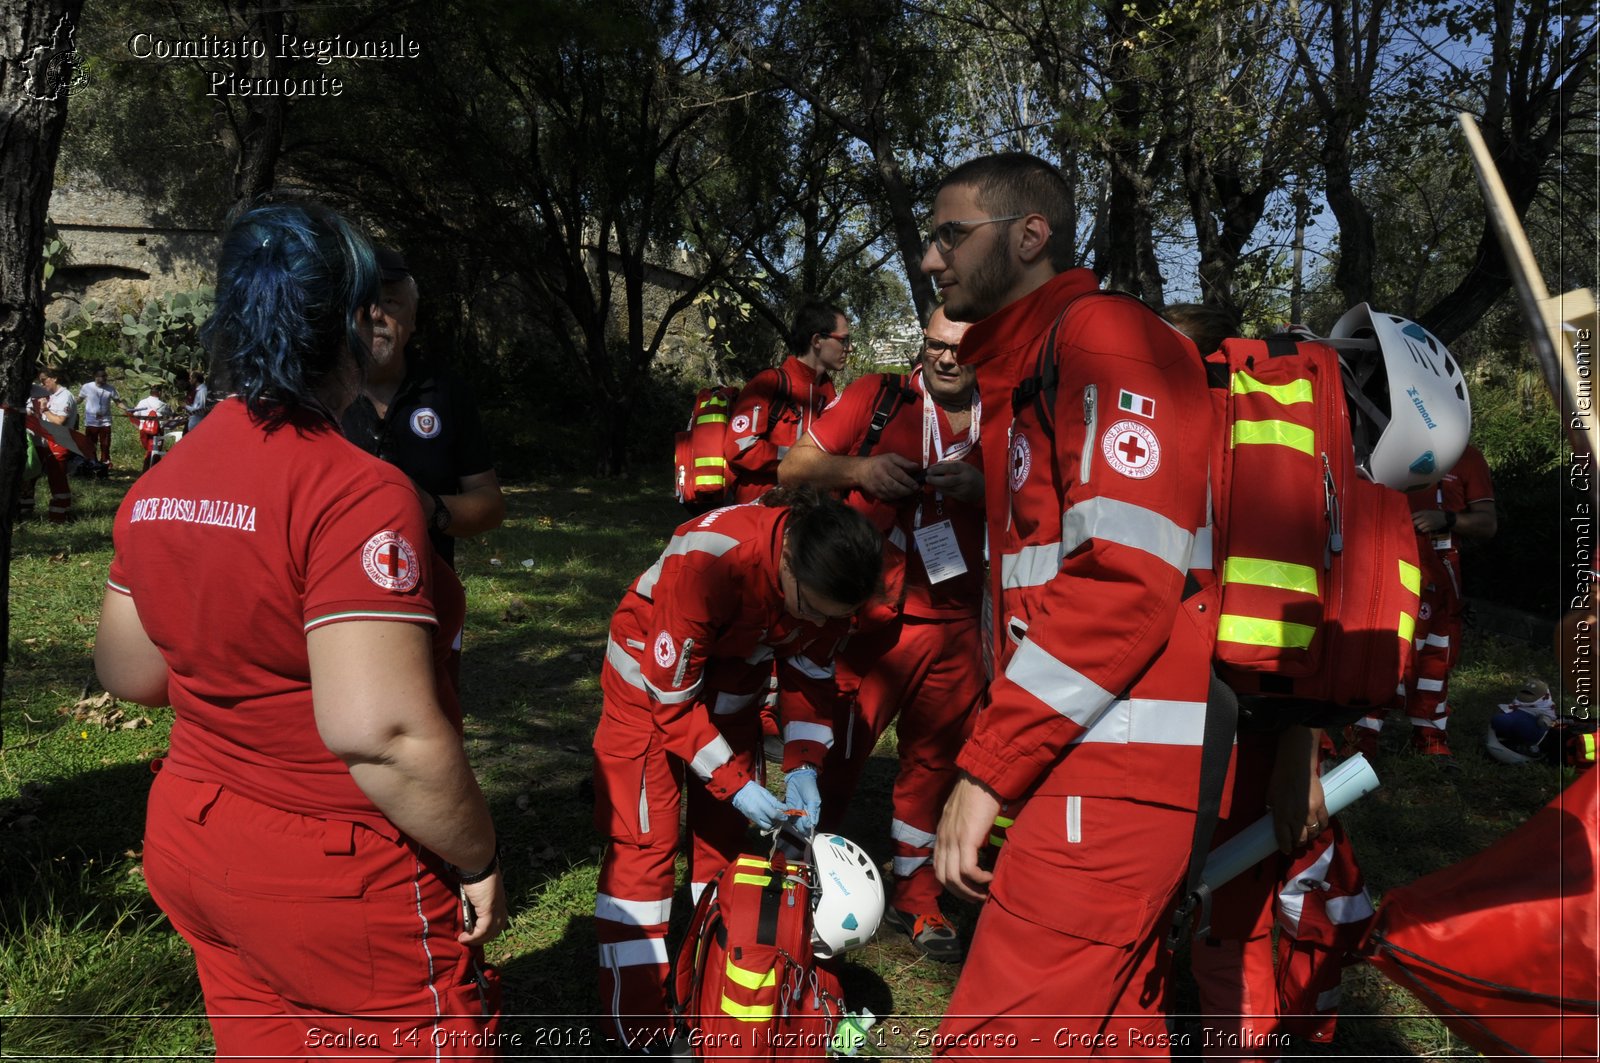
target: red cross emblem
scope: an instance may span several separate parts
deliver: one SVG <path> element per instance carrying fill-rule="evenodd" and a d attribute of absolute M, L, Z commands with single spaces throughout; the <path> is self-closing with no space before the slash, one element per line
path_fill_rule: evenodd
<path fill-rule="evenodd" d="M 1159 466 L 1161 451 L 1159 442 L 1153 430 L 1141 421 L 1122 420 L 1108 428 L 1100 442 L 1101 452 L 1107 464 L 1116 471 L 1131 478 L 1142 479 L 1153 475 Z"/>
<path fill-rule="evenodd" d="M 417 555 L 410 543 L 397 532 L 386 529 L 370 538 L 362 549 L 362 565 L 369 579 L 385 590 L 405 592 L 415 589 L 419 580 Z"/>

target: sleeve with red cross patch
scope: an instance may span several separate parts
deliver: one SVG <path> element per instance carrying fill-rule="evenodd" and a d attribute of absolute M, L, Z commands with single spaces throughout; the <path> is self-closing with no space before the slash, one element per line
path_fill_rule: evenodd
<path fill-rule="evenodd" d="M 436 624 L 431 572 L 432 554 L 423 517 L 414 489 L 402 475 L 384 466 L 353 488 L 334 496 L 315 522 L 305 554 L 303 621 L 306 632 L 329 623 L 356 620 L 402 621 Z"/>
<path fill-rule="evenodd" d="M 834 666 L 834 657 L 848 629 L 846 621 L 832 621 L 821 628 L 802 645 L 786 656 L 780 656 L 778 664 L 778 707 L 784 743 L 783 767 L 786 772 L 807 766 L 819 769 L 834 739 L 833 724 L 838 697 Z"/>
<path fill-rule="evenodd" d="M 736 477 L 748 477 L 775 469 L 781 457 L 780 446 L 790 446 L 794 440 L 775 438 L 773 429 L 781 419 L 782 409 L 774 409 L 785 405 L 781 368 L 769 368 L 755 375 L 744 387 L 735 401 L 729 424 L 729 448 L 727 457 Z"/>
<path fill-rule="evenodd" d="M 667 749 L 685 761 L 718 799 L 729 799 L 750 777 L 745 766 L 713 723 L 702 696 L 708 652 L 718 632 L 739 610 L 742 582 L 739 577 L 743 542 L 728 534 L 687 526 L 676 534 L 657 564 L 641 576 L 636 588 L 652 600 L 640 661 L 641 676 Z"/>
<path fill-rule="evenodd" d="M 881 374 L 869 374 L 851 383 L 832 405 L 828 406 L 809 426 L 808 433 L 820 450 L 833 455 L 853 455 L 867 435 L 876 405 L 882 379 Z"/>
<path fill-rule="evenodd" d="M 1024 570 L 1046 564 L 1033 579 L 1026 633 L 992 687 L 990 705 L 977 719 L 959 765 L 1008 801 L 1022 795 L 1159 660 L 1177 621 L 1195 530 L 1204 526 L 1210 422 L 1208 393 L 1202 368 L 1187 347 L 1152 311 L 1121 297 L 1084 299 L 1066 316 L 1056 342 L 1060 377 L 1054 405 L 1056 455 L 1065 489 L 1061 543 L 1036 544 L 1000 563 Z M 1200 705 L 1171 703 L 1172 712 L 1187 711 L 1180 730 L 1203 718 L 1208 660 L 1195 660 Z"/>

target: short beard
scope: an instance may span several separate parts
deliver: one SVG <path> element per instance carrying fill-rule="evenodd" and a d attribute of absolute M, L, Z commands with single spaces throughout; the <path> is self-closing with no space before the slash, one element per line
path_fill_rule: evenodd
<path fill-rule="evenodd" d="M 991 245 L 991 250 L 961 282 L 960 288 L 965 294 L 965 305 L 954 308 L 947 306 L 945 314 L 953 320 L 968 322 L 980 321 L 1006 306 L 1008 293 L 1016 286 L 1017 266 L 1012 262 L 1008 247 L 1002 235 L 1008 232 L 1011 222 L 1002 224 Z"/>

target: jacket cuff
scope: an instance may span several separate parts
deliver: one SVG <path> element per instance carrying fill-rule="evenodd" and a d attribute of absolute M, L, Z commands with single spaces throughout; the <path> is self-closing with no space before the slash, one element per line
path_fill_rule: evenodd
<path fill-rule="evenodd" d="M 1023 750 L 995 739 L 975 734 L 965 744 L 957 759 L 957 766 L 993 791 L 1001 800 L 1009 803 L 1017 800 L 1029 792 L 1053 759 L 1037 750 Z"/>
<path fill-rule="evenodd" d="M 827 754 L 827 747 L 819 742 L 804 740 L 795 740 L 785 743 L 782 769 L 787 773 L 806 766 L 817 769 L 820 775 L 820 767 Z"/>
<path fill-rule="evenodd" d="M 718 800 L 728 801 L 742 788 L 745 782 L 750 781 L 751 776 L 739 759 L 735 758 L 726 762 L 713 771 L 705 785 L 709 793 Z"/>

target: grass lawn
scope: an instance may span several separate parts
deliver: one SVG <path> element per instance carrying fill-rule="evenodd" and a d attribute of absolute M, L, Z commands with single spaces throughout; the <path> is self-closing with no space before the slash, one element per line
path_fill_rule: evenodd
<path fill-rule="evenodd" d="M 7 873 L 1 890 L 0 1053 L 9 1058 L 208 1055 L 211 1045 L 190 955 L 143 890 L 138 859 L 150 760 L 163 750 L 172 714 L 98 699 L 90 652 L 110 547 L 110 519 L 138 464 L 132 429 L 118 426 L 118 471 L 109 482 L 74 481 L 80 520 L 64 528 L 36 520 L 18 527 L 12 573 L 12 622 L 0 758 L 0 855 Z M 590 826 L 589 741 L 599 710 L 598 672 L 607 622 L 625 584 L 652 561 L 680 512 L 664 497 L 665 471 L 646 480 L 522 482 L 508 486 L 509 518 L 501 530 L 462 545 L 457 558 L 470 598 L 463 680 L 469 751 L 494 808 L 515 915 L 510 929 L 489 951 L 504 973 L 509 1032 L 520 1033 L 523 1054 L 538 1056 L 597 1055 L 587 1027 L 595 1007 L 592 908 L 600 841 Z M 1384 785 L 1344 817 L 1373 891 L 1402 884 L 1481 849 L 1551 799 L 1563 781 L 1551 768 L 1499 766 L 1480 753 L 1487 716 L 1529 674 L 1555 678 L 1549 650 L 1469 635 L 1464 665 L 1453 677 L 1453 733 L 1463 771 L 1451 776 L 1401 750 L 1403 725 L 1375 764 Z M 851 1003 L 888 1017 L 866 1051 L 879 1056 L 924 1056 L 917 1032 L 932 1032 L 958 971 L 920 958 L 902 936 L 889 932 L 853 957 L 845 977 Z M 1472 1055 L 1403 993 L 1361 965 L 1346 972 L 1344 1016 L 1333 1047 L 1297 1044 L 1289 1055 L 1433 1059 Z M 869 768 L 848 833 L 888 861 L 888 795 L 894 771 L 890 735 Z M 226 590 L 172 586 L 169 607 L 182 610 L 195 594 Z M 1192 1007 L 1193 992 L 1180 973 L 1175 989 L 1178 1008 Z M 952 904 L 957 924 L 969 929 L 976 913 Z"/>

